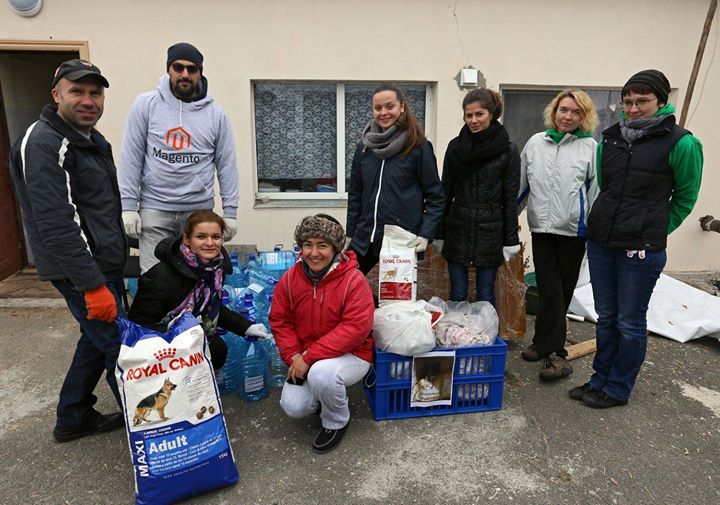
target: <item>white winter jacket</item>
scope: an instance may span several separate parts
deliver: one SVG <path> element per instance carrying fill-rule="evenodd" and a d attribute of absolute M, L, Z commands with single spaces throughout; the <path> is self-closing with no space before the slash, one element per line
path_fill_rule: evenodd
<path fill-rule="evenodd" d="M 585 237 L 589 211 L 599 191 L 596 179 L 596 149 L 597 143 L 592 137 L 579 137 L 567 133 L 557 145 L 546 132 L 540 132 L 530 138 L 521 154 L 521 176 L 518 203 L 518 212 L 522 211 L 527 204 L 529 229 L 534 233 L 548 233 L 567 236 Z"/>

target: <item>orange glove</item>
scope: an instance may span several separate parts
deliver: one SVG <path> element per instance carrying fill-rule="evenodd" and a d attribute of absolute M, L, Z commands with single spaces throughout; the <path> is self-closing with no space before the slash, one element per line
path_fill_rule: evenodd
<path fill-rule="evenodd" d="M 115 298 L 105 284 L 97 288 L 85 292 L 84 295 L 88 315 L 87 320 L 98 320 L 110 323 L 116 319 L 117 315 L 117 308 Z"/>

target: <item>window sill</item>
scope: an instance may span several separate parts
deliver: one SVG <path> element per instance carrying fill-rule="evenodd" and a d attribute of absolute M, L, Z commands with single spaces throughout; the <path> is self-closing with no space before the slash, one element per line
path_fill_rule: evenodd
<path fill-rule="evenodd" d="M 343 199 L 319 199 L 256 199 L 254 205 L 254 209 L 275 208 L 347 208 L 347 200 Z"/>

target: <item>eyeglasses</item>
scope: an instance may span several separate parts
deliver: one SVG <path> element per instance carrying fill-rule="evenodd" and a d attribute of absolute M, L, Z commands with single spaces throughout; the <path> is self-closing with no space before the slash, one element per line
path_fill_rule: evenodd
<path fill-rule="evenodd" d="M 193 64 L 187 65 L 182 64 L 177 62 L 171 64 L 172 69 L 178 73 L 182 73 L 185 69 L 190 74 L 194 74 L 199 71 L 199 67 Z"/>
<path fill-rule="evenodd" d="M 628 100 L 623 100 L 622 103 L 624 109 L 630 109 L 634 106 L 640 109 L 645 107 L 648 104 L 652 102 L 657 100 L 657 97 L 652 99 L 648 99 Z"/>

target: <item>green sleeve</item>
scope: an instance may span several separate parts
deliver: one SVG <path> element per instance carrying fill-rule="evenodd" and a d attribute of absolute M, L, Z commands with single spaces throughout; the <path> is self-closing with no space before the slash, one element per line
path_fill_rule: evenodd
<path fill-rule="evenodd" d="M 671 150 L 668 161 L 673 173 L 674 185 L 670 201 L 668 234 L 672 233 L 679 226 L 692 210 L 697 199 L 701 183 L 703 162 L 702 144 L 697 138 L 689 134 L 682 137 Z"/>
<path fill-rule="evenodd" d="M 603 141 L 602 138 L 597 145 L 596 162 L 596 180 L 598 188 L 601 192 L 602 189 L 602 178 L 601 165 L 603 146 Z"/>

